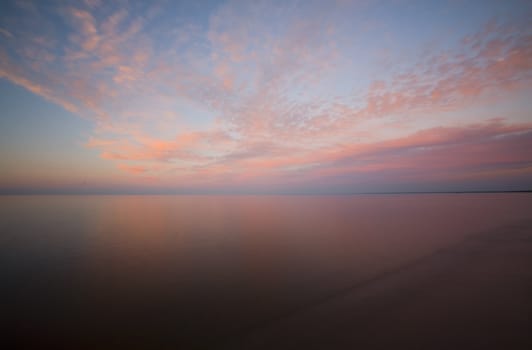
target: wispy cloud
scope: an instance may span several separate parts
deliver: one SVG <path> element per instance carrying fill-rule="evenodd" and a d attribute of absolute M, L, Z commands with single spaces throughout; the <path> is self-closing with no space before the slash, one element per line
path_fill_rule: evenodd
<path fill-rule="evenodd" d="M 147 167 L 138 165 L 132 165 L 122 164 L 118 164 L 118 168 L 124 171 L 134 174 L 140 174 L 145 173 L 148 169 Z"/>
<path fill-rule="evenodd" d="M 522 169 L 530 160 L 518 147 L 529 143 L 529 125 L 512 120 L 512 115 L 504 115 L 505 121 L 491 122 L 461 115 L 464 110 L 532 87 L 532 34 L 529 26 L 495 19 L 474 31 L 457 37 L 446 47 L 423 50 L 396 69 L 382 69 L 388 73 L 367 76 L 362 62 L 381 56 L 383 48 L 376 43 L 395 34 L 381 31 L 378 20 L 361 18 L 359 25 L 350 20 L 355 14 L 380 10 L 379 6 L 370 2 L 351 4 L 340 2 L 334 6 L 320 1 L 282 3 L 229 1 L 213 8 L 200 19 L 177 15 L 176 4 L 154 3 L 112 4 L 93 0 L 46 7 L 39 3 L 21 3 L 15 6 L 12 20 L 0 22 L 0 76 L 75 113 L 94 122 L 94 131 L 86 146 L 100 150 L 103 160 L 117 162 L 118 168 L 128 173 L 154 176 L 166 181 L 210 181 L 245 180 L 306 175 L 308 181 L 320 177 L 389 171 L 392 175 L 407 168 L 440 173 L 445 169 L 462 169 L 464 173 L 489 169 Z M 453 112 L 455 117 L 446 120 L 435 117 Z M 367 40 L 366 51 L 357 51 L 361 41 Z M 497 161 L 490 163 L 488 154 L 497 155 Z M 450 157 L 458 149 L 461 156 Z"/>
<path fill-rule="evenodd" d="M 3 28 L 0 28 L 0 34 L 8 38 L 12 38 L 14 36 L 9 31 Z"/>

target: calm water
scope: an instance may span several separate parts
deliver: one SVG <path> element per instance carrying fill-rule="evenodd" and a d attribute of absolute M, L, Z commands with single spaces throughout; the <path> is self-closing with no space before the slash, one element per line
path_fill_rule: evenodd
<path fill-rule="evenodd" d="M 393 195 L 316 197 L 296 196 L 0 196 L 0 269 L 3 316 L 9 331 L 20 341 L 68 347 L 127 348 L 212 348 L 283 316 L 294 312 L 385 271 L 391 270 L 463 239 L 467 236 L 532 218 L 532 194 L 451 194 L 447 195 Z"/>

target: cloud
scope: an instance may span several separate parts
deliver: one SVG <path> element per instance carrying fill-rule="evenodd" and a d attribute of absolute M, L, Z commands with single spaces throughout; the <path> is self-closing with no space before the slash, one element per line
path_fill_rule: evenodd
<path fill-rule="evenodd" d="M 532 80 L 532 46 L 530 33 L 518 25 L 495 20 L 457 41 L 451 49 L 436 49 L 420 54 L 396 71 L 366 78 L 364 62 L 380 56 L 383 50 L 374 44 L 387 36 L 374 18 L 360 23 L 361 32 L 351 19 L 360 12 L 375 9 L 371 3 L 329 5 L 322 2 L 284 2 L 275 6 L 267 2 L 229 1 L 211 9 L 210 13 L 199 21 L 180 15 L 166 3 L 144 5 L 140 3 L 111 6 L 99 0 L 58 4 L 46 9 L 39 3 L 19 8 L 14 21 L 1 23 L 0 76 L 75 113 L 94 122 L 94 131 L 86 146 L 99 150 L 103 159 L 117 163 L 118 168 L 132 174 L 148 173 L 162 179 L 191 182 L 236 179 L 248 181 L 305 176 L 311 178 L 389 171 L 395 173 L 408 168 L 422 170 L 418 165 L 431 163 L 431 170 L 437 172 L 453 168 L 490 167 L 483 151 L 501 155 L 497 166 L 504 167 L 503 157 L 527 164 L 528 158 L 516 149 L 511 153 L 506 142 L 525 142 L 527 126 L 512 123 L 511 116 L 505 116 L 507 122 L 470 124 L 457 122 L 463 110 L 486 99 L 495 100 L 515 91 L 529 91 Z M 357 50 L 358 35 L 371 38 L 364 51 Z M 450 112 L 457 114 L 453 121 L 438 120 L 435 116 Z M 465 152 L 453 159 L 448 152 L 455 148 Z M 523 134 L 509 132 L 514 127 Z"/>
<path fill-rule="evenodd" d="M 0 28 L 0 34 L 8 38 L 12 38 L 13 37 L 12 33 L 7 30 L 3 28 Z"/>
<path fill-rule="evenodd" d="M 405 137 L 379 142 L 344 146 L 303 156 L 286 155 L 255 162 L 251 168 L 258 177 L 267 173 L 271 180 L 272 174 L 264 171 L 276 170 L 273 176 L 283 180 L 278 182 L 301 186 L 320 183 L 328 183 L 354 186 L 359 192 L 365 188 L 356 186 L 362 183 L 374 186 L 389 183 L 399 184 L 409 182 L 425 183 L 432 180 L 458 178 L 464 179 L 476 177 L 480 179 L 499 173 L 503 173 L 521 176 L 532 173 L 532 156 L 528 151 L 532 145 L 532 124 L 509 125 L 500 120 L 493 120 L 482 124 L 473 124 L 460 127 L 442 127 L 423 130 Z M 292 167 L 288 170 L 283 170 L 288 166 Z M 297 174 L 294 181 L 293 173 Z M 231 164 L 236 167 L 241 165 Z"/>
<path fill-rule="evenodd" d="M 124 171 L 128 172 L 132 174 L 142 174 L 148 171 L 148 168 L 144 166 L 135 165 L 119 164 L 118 163 L 118 168 Z"/>

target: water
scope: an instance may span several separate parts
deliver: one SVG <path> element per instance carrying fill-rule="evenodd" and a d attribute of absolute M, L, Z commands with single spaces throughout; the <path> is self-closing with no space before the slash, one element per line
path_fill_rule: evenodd
<path fill-rule="evenodd" d="M 0 196 L 0 270 L 3 316 L 12 335 L 19 341 L 79 348 L 207 348 L 218 347 L 253 330 L 322 301 L 384 272 L 389 271 L 462 240 L 469 235 L 532 219 L 532 194 L 427 194 L 419 195 L 311 196 Z"/>

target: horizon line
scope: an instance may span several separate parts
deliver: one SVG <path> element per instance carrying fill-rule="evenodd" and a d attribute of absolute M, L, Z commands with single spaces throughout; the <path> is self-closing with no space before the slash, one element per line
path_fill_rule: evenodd
<path fill-rule="evenodd" d="M 239 192 L 228 193 L 216 192 L 203 193 L 199 192 L 182 193 L 158 192 L 107 192 L 103 191 L 87 192 L 68 192 L 52 191 L 48 192 L 44 191 L 38 192 L 0 192 L 0 196 L 106 196 L 104 195 L 113 196 L 346 196 L 369 195 L 409 195 L 432 194 L 477 194 L 532 193 L 532 188 L 525 190 L 461 190 L 439 191 L 396 191 L 374 192 L 354 192 L 342 193 L 334 192 L 320 193 L 298 192 Z"/>

